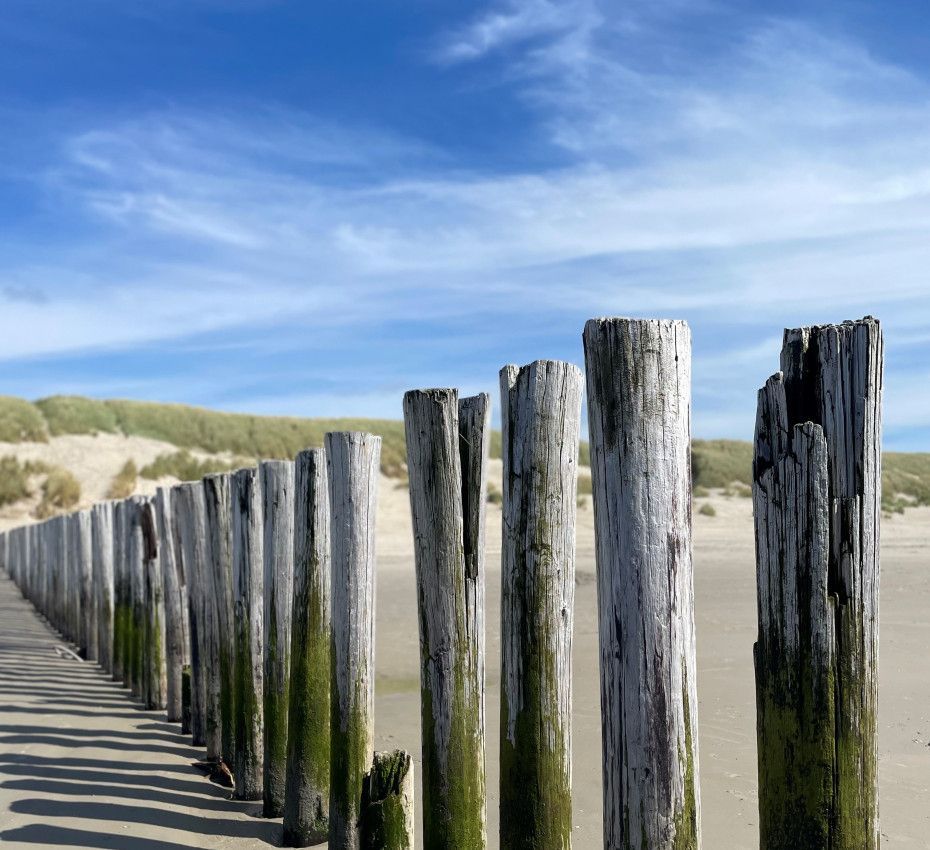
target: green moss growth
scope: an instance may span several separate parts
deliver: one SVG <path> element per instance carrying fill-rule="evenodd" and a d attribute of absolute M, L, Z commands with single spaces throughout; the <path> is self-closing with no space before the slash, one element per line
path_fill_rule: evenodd
<path fill-rule="evenodd" d="M 263 812 L 265 817 L 279 817 L 283 816 L 286 774 L 289 685 L 289 660 L 279 639 L 274 594 L 270 587 L 270 622 L 266 624 L 266 633 L 269 637 L 265 670 L 263 697 L 264 770 L 263 795 Z M 281 681 L 275 681 L 275 674 L 279 671 L 285 671 Z"/>
<path fill-rule="evenodd" d="M 412 813 L 405 808 L 404 784 L 412 768 L 412 759 L 406 751 L 398 750 L 391 753 L 375 753 L 372 769 L 365 778 L 363 786 L 360 823 L 360 850 L 412 850 L 414 843 Z"/>

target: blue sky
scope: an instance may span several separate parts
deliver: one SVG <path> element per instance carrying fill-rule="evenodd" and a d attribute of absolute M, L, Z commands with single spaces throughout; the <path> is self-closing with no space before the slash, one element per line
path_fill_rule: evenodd
<path fill-rule="evenodd" d="M 624 315 L 686 318 L 694 335 L 693 431 L 699 437 L 750 437 L 757 387 L 776 369 L 782 327 L 876 314 L 886 332 L 886 447 L 930 450 L 930 33 L 917 2 L 750 3 L 707 0 L 530 0 L 473 5 L 430 0 L 357 4 L 298 0 L 4 0 L 0 28 L 0 392 L 34 398 L 56 393 L 169 400 L 266 414 L 400 416 L 403 390 L 438 385 L 496 392 L 499 366 L 544 357 L 581 361 L 581 328 L 589 316 Z"/>

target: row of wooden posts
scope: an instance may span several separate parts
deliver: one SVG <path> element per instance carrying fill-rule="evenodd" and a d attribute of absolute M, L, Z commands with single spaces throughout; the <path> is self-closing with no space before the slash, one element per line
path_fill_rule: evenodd
<path fill-rule="evenodd" d="M 375 524 L 380 438 L 365 433 L 329 433 L 322 449 L 169 488 L 12 530 L 0 537 L 0 556 L 16 583 L 53 626 L 148 705 L 184 725 L 218 772 L 230 772 L 236 798 L 262 800 L 266 817 L 284 817 L 284 844 L 297 847 L 328 838 L 331 849 L 413 847 L 413 760 L 406 752 L 373 753 Z M 867 320 L 785 332 L 781 369 L 759 393 L 754 470 L 759 629 L 755 651 L 758 715 L 760 829 L 762 850 L 878 849 L 875 734 L 882 341 L 877 321 Z M 690 480 L 691 331 L 681 321 L 596 319 L 584 331 L 598 582 L 605 849 L 690 850 L 701 844 Z M 501 622 L 500 847 L 562 850 L 572 845 L 572 646 L 577 468 L 584 375 L 568 362 L 539 361 L 501 370 L 504 483 Z M 485 512 L 490 419 L 489 396 L 462 398 L 451 388 L 408 392 L 404 406 L 421 646 L 423 843 L 427 850 L 479 850 L 487 845 L 485 770 Z"/>

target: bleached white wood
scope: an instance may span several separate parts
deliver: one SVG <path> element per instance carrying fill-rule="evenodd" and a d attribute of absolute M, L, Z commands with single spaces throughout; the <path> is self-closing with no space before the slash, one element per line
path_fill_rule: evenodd
<path fill-rule="evenodd" d="M 690 429 L 691 339 L 686 322 L 608 318 L 587 321 L 584 336 L 596 542 L 600 643 L 604 818 L 604 847 L 634 850 L 693 850 L 700 846 L 696 675 L 691 530 Z"/>
<path fill-rule="evenodd" d="M 571 847 L 572 821 L 572 639 L 575 572 L 575 537 L 579 436 L 584 379 L 580 369 L 571 364 L 557 361 L 536 361 L 524 367 L 506 366 L 500 373 L 503 459 L 501 745 L 500 758 L 500 843 L 503 850 L 528 847 L 564 850 Z"/>
<path fill-rule="evenodd" d="M 332 615 L 331 698 L 331 775 L 329 815 L 329 850 L 359 850 L 358 822 L 363 780 L 370 768 L 373 755 L 374 724 L 375 519 L 379 473 L 381 438 L 367 433 L 340 432 L 325 434 L 330 506 Z"/>

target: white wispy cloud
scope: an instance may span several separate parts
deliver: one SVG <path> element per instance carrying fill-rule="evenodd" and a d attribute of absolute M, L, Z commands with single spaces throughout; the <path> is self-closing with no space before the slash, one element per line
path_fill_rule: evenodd
<path fill-rule="evenodd" d="M 495 351 L 518 322 L 544 327 L 561 316 L 576 353 L 581 318 L 597 314 L 684 315 L 695 325 L 696 431 L 732 423 L 731 433 L 748 434 L 755 388 L 777 365 L 777 335 L 781 326 L 874 313 L 889 327 L 889 352 L 930 335 L 930 82 L 869 52 L 863 45 L 789 19 L 744 18 L 729 43 L 701 57 L 677 26 L 721 13 L 715 4 L 632 3 L 621 14 L 591 0 L 499 3 L 440 37 L 431 56 L 461 74 L 488 58 L 538 116 L 540 142 L 563 150 L 557 167 L 506 173 L 444 168 L 444 152 L 381 128 L 346 128 L 279 108 L 205 114 L 177 108 L 82 127 L 64 141 L 62 158 L 41 178 L 49 201 L 79 212 L 104 235 L 98 243 L 52 245 L 41 265 L 0 264 L 0 358 L 131 344 L 286 321 L 320 329 L 398 327 L 412 321 L 459 319 L 474 350 Z M 895 388 L 921 378 L 909 364 L 890 359 L 889 400 L 907 397 Z M 389 393 L 360 387 L 346 410 L 385 405 Z M 930 413 L 914 408 L 889 422 L 930 427 Z M 449 381 L 485 385 L 465 363 Z M 46 304 L 10 295 L 35 290 L 47 295 Z M 261 403 L 280 411 L 287 398 L 272 393 Z M 291 401 L 306 404 L 306 388 L 297 388 Z M 335 407 L 340 394 L 329 394 L 325 408 Z"/>

